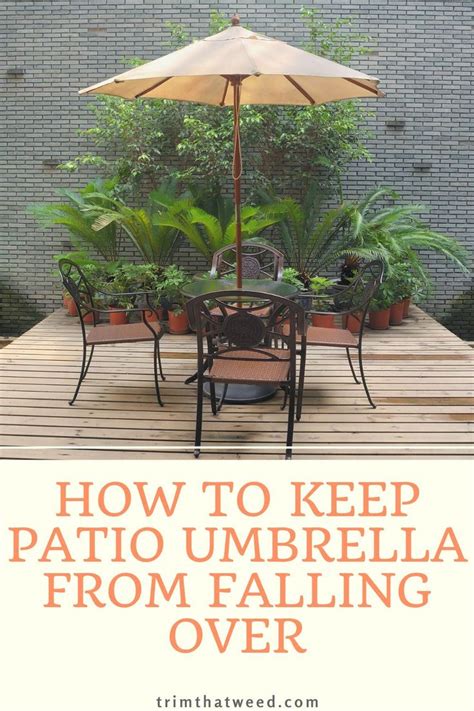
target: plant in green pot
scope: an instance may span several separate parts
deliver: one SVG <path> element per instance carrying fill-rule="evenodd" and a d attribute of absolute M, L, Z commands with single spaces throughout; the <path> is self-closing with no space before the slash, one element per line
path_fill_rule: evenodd
<path fill-rule="evenodd" d="M 173 264 L 163 270 L 163 277 L 160 289 L 168 309 L 168 325 L 170 333 L 176 335 L 186 334 L 189 330 L 189 322 L 187 312 L 185 306 L 186 302 L 186 298 L 184 294 L 184 288 L 189 283 L 190 279 L 186 272 Z"/>
<path fill-rule="evenodd" d="M 329 313 L 334 310 L 333 300 L 328 292 L 335 286 L 333 282 L 330 278 L 315 276 L 310 281 L 310 285 L 313 296 L 312 300 L 311 311 L 324 312 L 328 313 L 316 313 L 311 314 L 312 325 L 325 328 L 336 328 L 334 313 Z"/>
<path fill-rule="evenodd" d="M 384 330 L 389 328 L 390 322 L 390 312 L 393 301 L 393 293 L 389 283 L 383 282 L 380 286 L 377 292 L 370 302 L 369 311 L 369 327 L 375 330 Z"/>

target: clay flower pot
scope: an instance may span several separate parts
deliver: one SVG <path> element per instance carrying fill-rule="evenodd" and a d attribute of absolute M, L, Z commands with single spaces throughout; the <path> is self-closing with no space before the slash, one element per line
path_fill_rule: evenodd
<path fill-rule="evenodd" d="M 404 306 L 403 301 L 401 301 L 392 305 L 390 309 L 390 325 L 401 325 L 403 320 L 403 314 Z"/>
<path fill-rule="evenodd" d="M 66 294 L 64 298 L 64 301 L 66 305 L 67 311 L 67 315 L 72 317 L 76 317 L 78 316 L 78 312 L 76 304 L 74 300 L 71 295 L 67 294 Z"/>
<path fill-rule="evenodd" d="M 390 312 L 391 310 L 389 306 L 388 308 L 376 311 L 371 311 L 369 315 L 369 325 L 371 329 L 376 330 L 385 330 L 389 328 L 390 320 Z"/>
<path fill-rule="evenodd" d="M 114 307 L 109 307 L 109 321 L 111 325 L 117 325 L 115 326 L 124 325 L 127 323 L 127 313 Z"/>
<path fill-rule="evenodd" d="M 88 312 L 83 314 L 83 322 L 88 325 L 94 325 L 94 319 L 93 312 Z"/>
<path fill-rule="evenodd" d="M 147 310 L 144 312 L 146 320 L 150 322 L 159 320 L 163 320 L 164 312 L 163 307 L 159 307 L 155 310 L 158 314 L 158 319 L 154 310 Z"/>
<path fill-rule="evenodd" d="M 168 324 L 170 333 L 176 335 L 182 335 L 188 333 L 189 329 L 189 322 L 187 312 L 184 310 L 177 313 L 169 309 L 168 314 Z"/>
<path fill-rule="evenodd" d="M 348 330 L 352 333 L 359 333 L 360 328 L 361 324 L 360 319 L 362 318 L 362 314 L 357 314 L 358 318 L 357 319 L 356 314 L 348 314 L 344 319 L 343 323 L 343 327 Z"/>
<path fill-rule="evenodd" d="M 409 315 L 409 309 L 411 301 L 410 297 L 407 297 L 402 301 L 403 305 L 403 318 L 407 318 Z"/>
<path fill-rule="evenodd" d="M 335 322 L 335 318 L 333 314 L 312 314 L 311 317 L 312 325 L 317 327 L 328 328 L 335 328 L 336 326 Z"/>

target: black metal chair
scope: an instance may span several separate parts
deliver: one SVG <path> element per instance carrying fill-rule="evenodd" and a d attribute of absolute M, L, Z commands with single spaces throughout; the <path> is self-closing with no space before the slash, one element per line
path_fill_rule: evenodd
<path fill-rule="evenodd" d="M 132 292 L 112 293 L 97 288 L 87 280 L 81 268 L 71 260 L 63 259 L 58 262 L 63 286 L 70 294 L 76 305 L 81 326 L 83 351 L 81 370 L 76 389 L 68 405 L 73 405 L 79 393 L 80 388 L 89 370 L 95 347 L 100 345 L 149 341 L 154 342 L 154 375 L 156 396 L 160 407 L 164 405 L 161 398 L 158 379 L 158 369 L 163 382 L 165 379 L 162 368 L 159 343 L 164 331 L 156 309 L 151 301 L 152 295 L 148 292 Z M 140 320 L 122 325 L 99 325 L 100 317 L 108 313 L 107 303 L 112 304 L 116 297 L 130 299 L 134 307 L 114 309 L 116 312 L 140 314 Z M 93 323 L 90 329 L 86 331 L 85 320 L 86 314 L 92 314 Z M 151 321 L 146 312 L 155 314 L 156 321 Z M 87 358 L 87 347 L 91 348 Z M 101 308 L 96 305 L 100 300 Z"/>
<path fill-rule="evenodd" d="M 352 375 L 356 384 L 360 384 L 351 359 L 350 350 L 357 349 L 360 374 L 363 386 L 368 400 L 372 408 L 376 408 L 369 391 L 364 372 L 362 347 L 365 321 L 371 300 L 375 295 L 383 279 L 384 271 L 384 263 L 380 260 L 375 260 L 364 265 L 349 286 L 340 287 L 336 284 L 327 296 L 303 294 L 297 297 L 305 302 L 324 299 L 334 308 L 330 311 L 315 311 L 311 306 L 305 310 L 308 317 L 314 314 L 326 315 L 331 314 L 341 319 L 343 328 L 326 328 L 305 324 L 305 338 L 297 337 L 301 341 L 300 356 L 300 371 L 298 391 L 297 420 L 301 418 L 303 399 L 306 358 L 307 347 L 314 346 L 334 347 L 345 349 Z M 347 322 L 350 316 L 356 321 L 356 332 L 347 328 Z"/>
<path fill-rule="evenodd" d="M 242 276 L 246 279 L 270 279 L 274 281 L 281 281 L 283 272 L 284 258 L 283 254 L 273 247 L 265 244 L 252 242 L 242 244 Z M 214 253 L 210 274 L 214 278 L 222 278 L 235 272 L 236 264 L 236 245 L 232 244 L 224 247 Z M 257 316 L 268 317 L 269 313 L 268 309 L 263 308 L 253 314 Z M 214 311 L 215 315 L 219 313 L 218 309 Z"/>
<path fill-rule="evenodd" d="M 286 448 L 286 458 L 291 458 L 292 451 L 296 398 L 296 379 L 297 331 L 304 331 L 304 310 L 299 304 L 279 296 L 251 291 L 234 290 L 210 293 L 197 297 L 188 302 L 187 307 L 191 324 L 197 335 L 197 380 L 198 392 L 194 457 L 200 455 L 203 411 L 203 389 L 205 381 L 209 383 L 211 407 L 213 415 L 217 415 L 225 398 L 226 389 L 229 384 L 270 384 L 285 391 L 283 409 L 289 400 Z M 224 391 L 218 405 L 215 386 L 218 382 L 224 384 Z M 275 348 L 271 346 L 276 336 L 280 338 L 282 348 Z M 263 307 L 270 315 L 266 318 L 256 315 Z M 285 334 L 280 333 L 285 323 Z M 304 346 L 304 334 L 301 340 Z"/>
<path fill-rule="evenodd" d="M 244 242 L 242 246 L 242 274 L 243 278 L 252 279 L 259 279 L 264 278 L 276 281 L 281 281 L 283 272 L 284 261 L 284 257 L 282 253 L 273 247 L 265 244 L 253 242 Z M 227 275 L 234 273 L 236 266 L 236 245 L 232 244 L 224 247 L 214 253 L 211 268 L 211 277 L 218 278 L 223 278 Z"/>

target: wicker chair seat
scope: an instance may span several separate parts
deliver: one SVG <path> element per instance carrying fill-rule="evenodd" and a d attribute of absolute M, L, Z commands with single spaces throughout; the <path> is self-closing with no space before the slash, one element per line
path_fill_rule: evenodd
<path fill-rule="evenodd" d="M 288 380 L 290 364 L 289 360 L 290 354 L 289 349 L 280 349 L 262 348 L 262 353 L 250 350 L 234 350 L 223 354 L 214 360 L 207 377 L 216 382 L 254 384 L 262 383 L 278 385 Z M 277 360 L 271 360 L 266 354 L 276 356 Z"/>
<path fill-rule="evenodd" d="M 308 326 L 306 333 L 307 343 L 308 345 L 312 345 L 348 347 L 357 347 L 358 341 L 350 331 L 346 329 L 334 328 L 327 328 L 311 326 Z"/>
<path fill-rule="evenodd" d="M 357 347 L 358 343 L 352 332 L 346 329 L 317 327 L 313 326 L 307 326 L 306 333 L 307 345 L 342 347 L 346 348 Z M 283 329 L 284 334 L 288 332 L 288 326 L 285 325 Z M 301 335 L 297 335 L 297 340 L 301 342 Z"/>
<path fill-rule="evenodd" d="M 93 327 L 87 334 L 87 345 L 106 344 L 132 342 L 149 341 L 154 339 L 154 335 L 144 322 L 133 323 L 116 326 L 101 325 Z M 150 326 L 156 334 L 161 332 L 161 325 L 157 322 L 149 322 Z"/>

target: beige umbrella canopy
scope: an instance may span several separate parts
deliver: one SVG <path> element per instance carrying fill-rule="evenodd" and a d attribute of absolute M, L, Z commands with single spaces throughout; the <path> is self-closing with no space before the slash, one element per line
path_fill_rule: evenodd
<path fill-rule="evenodd" d="M 105 94 L 131 100 L 141 98 L 180 100 L 222 106 L 234 106 L 234 157 L 233 172 L 236 213 L 237 275 L 237 287 L 241 287 L 241 253 L 240 192 L 241 162 L 239 128 L 239 110 L 241 104 L 310 105 L 354 98 L 376 98 L 384 95 L 378 89 L 378 79 L 247 29 L 240 26 L 238 16 L 234 16 L 228 29 L 159 58 L 80 91 L 80 94 Z"/>

